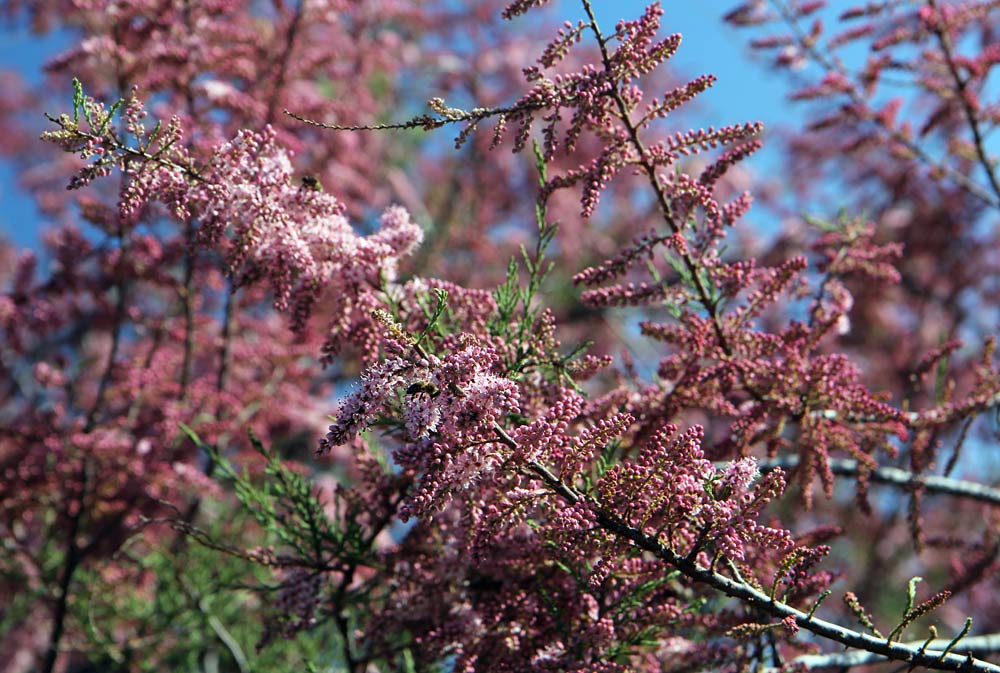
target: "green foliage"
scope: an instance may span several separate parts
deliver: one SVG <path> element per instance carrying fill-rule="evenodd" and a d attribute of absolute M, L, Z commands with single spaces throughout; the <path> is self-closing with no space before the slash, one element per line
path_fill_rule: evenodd
<path fill-rule="evenodd" d="M 351 657 L 351 635 L 357 627 L 357 616 L 379 602 L 383 588 L 375 581 L 356 581 L 357 569 L 380 567 L 374 547 L 375 538 L 391 523 L 391 516 L 376 518 L 360 501 L 352 500 L 339 490 L 328 497 L 318 492 L 312 481 L 250 433 L 253 448 L 265 460 L 262 474 L 256 475 L 235 466 L 214 447 L 203 443 L 193 430 L 182 425 L 183 432 L 212 458 L 217 479 L 230 487 L 239 505 L 238 512 L 258 526 L 253 539 L 266 545 L 251 552 L 242 551 L 251 545 L 228 545 L 224 537 L 189 526 L 182 527 L 190 537 L 214 557 L 231 557 L 253 568 L 258 577 L 271 575 L 249 588 L 255 601 L 253 614 L 242 613 L 242 619 L 250 619 L 256 624 L 273 620 L 279 625 L 288 616 L 273 610 L 274 594 L 286 589 L 287 572 L 302 572 L 330 579 L 322 584 L 316 603 L 325 613 L 317 622 L 318 628 L 296 628 L 296 642 L 314 643 L 318 649 L 310 651 L 299 649 L 300 660 L 345 662 Z M 262 652 L 284 651 L 270 639 Z M 387 502 L 387 512 L 394 512 L 397 503 Z M 380 465 L 388 473 L 390 466 L 384 463 Z M 443 292 L 439 304 L 444 305 Z"/>
<path fill-rule="evenodd" d="M 232 486 L 235 495 L 246 512 L 250 514 L 269 539 L 278 542 L 300 559 L 306 559 L 318 569 L 334 567 L 343 559 L 359 560 L 365 557 L 371 540 L 357 518 L 347 511 L 347 505 L 340 496 L 334 496 L 333 509 L 333 522 L 327 514 L 327 507 L 317 494 L 310 479 L 290 469 L 288 464 L 250 433 L 250 438 L 255 450 L 267 461 L 264 473 L 267 479 L 259 482 L 251 477 L 246 469 L 239 471 L 213 447 L 203 444 L 191 429 L 183 426 L 184 431 L 212 458 L 221 478 Z"/>
<path fill-rule="evenodd" d="M 535 215 L 537 231 L 536 246 L 533 254 L 529 254 L 525 247 L 521 246 L 521 262 L 511 258 L 508 264 L 506 280 L 494 292 L 497 308 L 496 316 L 491 326 L 491 332 L 505 338 L 516 338 L 520 343 L 535 327 L 540 308 L 534 300 L 554 265 L 546 259 L 545 253 L 558 228 L 558 224 L 547 222 L 546 205 L 542 200 L 535 203 Z M 547 168 L 539 146 L 536 141 L 533 145 L 540 186 L 544 186 L 547 180 Z M 519 264 L 523 264 L 528 274 L 527 284 L 522 286 L 520 281 Z"/>
<path fill-rule="evenodd" d="M 950 592 L 946 591 L 940 592 L 920 604 L 916 604 L 916 585 L 924 579 L 921 577 L 913 577 L 908 581 L 907 602 L 899 623 L 889 634 L 887 638 L 889 642 L 899 638 L 907 627 L 920 617 L 927 614 L 941 605 L 950 597 Z"/>
<path fill-rule="evenodd" d="M 435 304 L 432 310 L 422 300 L 420 303 L 421 308 L 424 312 L 428 322 L 426 327 L 416 339 L 415 345 L 420 346 L 431 331 L 437 332 L 440 336 L 444 334 L 441 324 L 441 319 L 447 306 L 447 291 L 436 288 L 432 290 L 435 300 Z"/>
<path fill-rule="evenodd" d="M 546 253 L 558 230 L 558 222 L 548 222 L 546 202 L 543 198 L 535 202 L 536 231 L 535 248 L 531 253 L 522 244 L 520 261 L 512 258 L 508 263 L 506 278 L 494 291 L 493 295 L 497 306 L 496 311 L 488 327 L 491 334 L 518 346 L 515 357 L 507 365 L 508 371 L 515 377 L 533 369 L 538 369 L 547 377 L 580 390 L 570 373 L 570 364 L 582 356 L 591 347 L 591 342 L 578 343 L 563 355 L 540 343 L 536 336 L 548 329 L 541 304 L 535 300 L 555 265 L 547 258 Z M 535 140 L 533 147 L 539 187 L 544 188 L 548 180 L 547 166 L 541 149 Z M 521 267 L 527 274 L 526 283 L 521 281 Z"/>
<path fill-rule="evenodd" d="M 95 118 L 94 114 L 95 110 L 93 106 L 89 104 L 82 85 L 79 79 L 73 78 L 72 82 L 73 88 L 73 122 L 78 125 L 81 113 L 87 121 L 90 129 L 93 134 L 100 136 L 105 134 L 114 118 L 124 104 L 124 100 L 119 98 L 101 118 Z"/>
<path fill-rule="evenodd" d="M 203 671 L 215 667 L 217 671 L 240 673 L 277 673 L 301 667 L 306 660 L 329 660 L 334 653 L 329 647 L 335 636 L 331 625 L 300 635 L 293 641 L 282 641 L 256 653 L 255 645 L 261 638 L 266 605 L 268 569 L 241 556 L 220 551 L 226 545 L 233 547 L 249 544 L 246 534 L 253 524 L 245 512 L 223 501 L 203 502 L 208 529 L 198 531 L 214 545 L 190 544 L 187 538 L 174 539 L 171 544 L 148 544 L 149 537 L 134 537 L 117 555 L 115 570 L 82 569 L 77 575 L 71 613 L 86 640 L 79 649 L 102 671 Z"/>

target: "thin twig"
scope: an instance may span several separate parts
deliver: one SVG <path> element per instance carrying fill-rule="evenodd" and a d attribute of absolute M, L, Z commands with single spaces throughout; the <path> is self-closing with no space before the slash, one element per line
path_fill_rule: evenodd
<path fill-rule="evenodd" d="M 873 482 L 909 488 L 920 486 L 928 492 L 966 498 L 994 505 L 1000 505 L 1000 490 L 977 482 L 956 479 L 938 475 L 918 475 L 903 469 L 892 467 L 878 467 L 873 470 L 860 467 L 858 461 L 847 459 L 829 459 L 830 470 L 833 474 L 841 476 L 857 476 L 862 473 L 866 474 L 868 479 Z M 799 466 L 800 458 L 797 454 L 761 460 L 757 463 L 762 471 L 766 471 L 777 468 L 792 470 Z"/>
<path fill-rule="evenodd" d="M 185 252 L 183 272 L 183 284 L 178 290 L 185 323 L 183 358 L 180 376 L 179 394 L 181 402 L 186 400 L 193 362 L 195 322 L 193 294 L 194 289 L 193 285 L 196 256 L 193 248 L 194 230 L 194 221 L 189 216 L 185 226 Z"/>
<path fill-rule="evenodd" d="M 549 103 L 544 101 L 535 103 L 523 103 L 507 107 L 478 108 L 468 111 L 457 109 L 449 109 L 448 115 L 431 116 L 426 114 L 417 116 L 403 122 L 374 124 L 344 125 L 322 122 L 303 117 L 286 109 L 282 112 L 287 115 L 303 123 L 326 129 L 344 131 L 404 130 L 418 128 L 425 130 L 432 130 L 448 124 L 475 122 L 492 117 L 512 114 L 512 113 L 545 108 Z M 563 100 L 568 103 L 573 101 L 574 97 L 569 97 Z"/>
<path fill-rule="evenodd" d="M 285 48 L 280 59 L 278 72 L 270 98 L 265 119 L 266 124 L 273 124 L 277 103 L 287 75 L 287 69 L 294 46 L 295 40 L 305 13 L 305 6 L 306 0 L 301 0 L 296 8 L 295 13 L 286 32 L 285 41 Z"/>
<path fill-rule="evenodd" d="M 967 123 L 972 134 L 977 157 L 986 175 L 994 194 L 1000 201 L 1000 185 L 994 167 L 987 154 L 985 147 L 985 140 L 980 124 L 980 119 L 969 101 L 968 92 L 970 79 L 962 77 L 954 58 L 952 42 L 946 30 L 939 21 L 932 30 L 937 38 L 949 72 L 955 84 L 957 97 L 961 104 Z M 937 0 L 928 0 L 928 5 L 937 12 L 938 10 Z"/>
<path fill-rule="evenodd" d="M 792 665 L 801 665 L 808 669 L 819 669 L 836 668 L 843 669 L 870 664 L 884 663 L 886 659 L 876 654 L 855 650 L 855 651 L 813 655 L 803 655 L 786 662 Z M 1000 651 L 1000 634 L 986 634 L 988 635 L 972 636 L 962 639 L 956 647 L 958 655 L 969 654 L 982 655 Z M 939 638 L 928 641 L 921 640 L 905 643 L 905 646 L 940 651 L 952 642 L 948 639 Z M 778 673 L 779 668 L 764 668 L 761 673 Z"/>
<path fill-rule="evenodd" d="M 931 168 L 945 173 L 969 194 L 983 201 L 992 208 L 1000 208 L 1000 192 L 995 196 L 962 172 L 942 162 L 938 162 L 918 144 L 898 131 L 888 128 L 876 117 L 870 116 L 862 120 L 869 121 L 884 133 L 888 138 L 904 147 L 922 162 Z M 805 33 L 785 4 L 779 0 L 772 0 L 772 4 L 777 8 L 783 19 L 795 35 L 800 47 L 818 65 L 829 72 L 834 72 L 847 78 L 851 77 L 841 62 L 829 59 L 817 48 L 815 40 L 808 39 Z M 858 110 L 869 108 L 867 102 L 853 87 L 845 93 Z"/>

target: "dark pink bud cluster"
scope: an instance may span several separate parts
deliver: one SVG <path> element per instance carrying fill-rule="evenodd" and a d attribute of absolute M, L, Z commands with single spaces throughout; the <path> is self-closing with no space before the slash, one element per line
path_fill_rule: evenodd
<path fill-rule="evenodd" d="M 533 8 L 542 6 L 548 0 L 516 0 L 505 7 L 502 13 L 503 18 L 507 19 L 511 19 L 528 11 Z"/>
<path fill-rule="evenodd" d="M 320 601 L 320 593 L 325 583 L 324 576 L 314 570 L 303 568 L 293 568 L 285 573 L 285 579 L 269 607 L 272 616 L 265 622 L 265 627 L 257 644 L 258 651 L 277 638 L 292 639 L 300 632 L 312 628 L 317 622 L 317 611 Z"/>
<path fill-rule="evenodd" d="M 634 239 L 632 247 L 623 250 L 613 258 L 605 260 L 600 266 L 590 267 L 576 274 L 573 278 L 574 283 L 591 286 L 617 278 L 624 274 L 632 264 L 652 258 L 654 248 L 668 240 L 670 236 L 659 236 L 654 231 Z"/>
<path fill-rule="evenodd" d="M 593 216 L 603 192 L 613 178 L 629 166 L 668 167 L 685 157 L 725 144 L 734 144 L 760 134 L 760 124 L 748 124 L 678 133 L 673 138 L 644 147 L 634 147 L 634 131 L 648 127 L 654 120 L 665 117 L 711 85 L 716 79 L 708 74 L 665 93 L 661 99 L 653 99 L 636 122 L 630 116 L 639 109 L 643 95 L 638 81 L 674 55 L 680 45 L 680 34 L 657 39 L 663 11 L 658 3 L 652 3 L 638 20 L 618 22 L 614 32 L 605 39 L 605 46 L 616 45 L 601 64 L 586 64 L 574 72 L 560 72 L 548 78 L 543 71 L 563 60 L 584 29 L 596 30 L 595 23 L 570 25 L 546 48 L 537 65 L 523 71 L 533 88 L 500 116 L 493 143 L 498 143 L 507 125 L 513 120 L 517 125 L 513 150 L 519 151 L 525 148 L 535 117 L 541 113 L 546 124 L 542 132 L 544 158 L 551 161 L 560 149 L 567 154 L 573 154 L 582 138 L 592 136 L 600 140 L 603 148 L 588 161 L 549 179 L 543 187 L 542 200 L 558 189 L 579 185 L 582 189 L 581 212 L 583 218 Z M 724 161 L 707 180 L 714 181 L 733 163 L 753 150 L 749 148 Z M 568 125 L 563 126 L 564 110 L 573 110 Z"/>
<path fill-rule="evenodd" d="M 614 466 L 598 485 L 601 504 L 621 513 L 626 521 L 640 529 L 650 531 L 681 556 L 700 553 L 709 542 L 729 559 L 744 560 L 746 544 L 760 544 L 766 548 L 784 549 L 793 546 L 789 532 L 760 525 L 756 519 L 764 505 L 782 493 L 784 480 L 780 472 L 769 472 L 758 484 L 756 462 L 748 457 L 734 461 L 721 473 L 704 457 L 701 448 L 703 430 L 696 426 L 680 434 L 674 426 L 668 426 L 660 430 L 646 442 L 634 460 Z"/>
<path fill-rule="evenodd" d="M 845 276 L 856 274 L 873 283 L 888 284 L 898 283 L 901 277 L 896 267 L 903 252 L 903 246 L 897 242 L 879 244 L 874 240 L 876 231 L 873 223 L 852 222 L 845 227 L 822 235 L 814 244 L 815 249 L 822 251 L 826 259 L 819 264 L 819 269 L 832 275 Z"/>

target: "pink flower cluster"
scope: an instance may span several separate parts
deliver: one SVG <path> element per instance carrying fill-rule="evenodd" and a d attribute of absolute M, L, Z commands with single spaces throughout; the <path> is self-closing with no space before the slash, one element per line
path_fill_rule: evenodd
<path fill-rule="evenodd" d="M 232 140 L 213 148 L 202 166 L 181 146 L 182 134 L 175 117 L 162 133 L 149 134 L 140 120 L 147 114 L 134 94 L 124 112 L 127 134 L 136 144 L 126 145 L 108 112 L 88 98 L 83 108 L 91 123 L 88 131 L 66 116 L 56 121 L 61 127 L 42 136 L 93 161 L 82 169 L 71 187 L 78 188 L 117 163 L 126 175 L 119 207 L 122 218 L 133 218 L 156 201 L 168 205 L 176 218 L 197 223 L 197 240 L 219 251 L 237 288 L 266 277 L 279 311 L 291 310 L 291 327 L 301 333 L 317 302 L 328 299 L 327 312 L 338 317 L 330 321 L 324 351 L 329 362 L 348 341 L 371 358 L 377 347 L 377 330 L 368 315 L 381 305 L 377 293 L 386 291 L 396 278 L 398 260 L 414 252 L 424 234 L 401 207 L 391 207 L 381 216 L 379 231 L 369 236 L 358 235 L 344 216 L 344 206 L 321 188 L 314 176 L 295 177 L 289 152 L 278 145 L 274 128 L 268 126 L 260 133 L 243 130 Z"/>
<path fill-rule="evenodd" d="M 758 484 L 756 461 L 751 458 L 736 459 L 720 472 L 704 457 L 701 448 L 703 429 L 697 426 L 679 434 L 676 427 L 669 426 L 660 430 L 647 441 L 634 460 L 613 467 L 598 485 L 602 505 L 613 511 L 621 512 L 624 520 L 652 533 L 681 556 L 692 556 L 709 552 L 708 545 L 728 558 L 740 561 L 746 560 L 746 546 L 751 545 L 782 551 L 790 549 L 794 544 L 788 531 L 758 524 L 756 518 L 767 503 L 782 493 L 785 483 L 781 472 L 768 472 Z"/>
<path fill-rule="evenodd" d="M 481 478 L 496 469 L 506 458 L 506 452 L 494 433 L 494 427 L 508 416 L 518 412 L 518 387 L 500 374 L 500 359 L 495 349 L 470 336 L 460 335 L 446 343 L 442 356 L 426 354 L 405 338 L 396 338 L 389 334 L 390 346 L 398 355 L 372 366 L 362 374 L 360 385 L 342 403 L 337 418 L 319 447 L 322 452 L 349 442 L 381 416 L 401 418 L 403 443 L 394 449 L 393 456 L 400 467 L 418 477 L 418 486 L 401 507 L 400 516 L 404 519 L 431 513 L 444 507 L 452 493 L 468 490 Z"/>

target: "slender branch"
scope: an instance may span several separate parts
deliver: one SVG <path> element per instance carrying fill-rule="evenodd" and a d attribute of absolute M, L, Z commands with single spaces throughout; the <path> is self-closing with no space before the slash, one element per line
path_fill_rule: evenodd
<path fill-rule="evenodd" d="M 979 118 L 972 106 L 968 96 L 970 79 L 961 76 L 954 58 L 952 42 L 945 27 L 938 22 L 933 30 L 937 38 L 949 72 L 955 84 L 957 97 L 961 104 L 962 109 L 973 138 L 977 157 L 984 170 L 993 192 L 1000 202 L 1000 184 L 993 165 L 986 152 L 984 136 L 981 127 Z M 938 12 L 938 5 L 937 0 L 927 0 L 930 7 Z"/>
<path fill-rule="evenodd" d="M 48 645 L 44 662 L 40 670 L 44 673 L 50 673 L 54 670 L 59 651 L 59 647 L 65 628 L 65 623 L 68 612 L 69 595 L 73 577 L 81 559 L 75 546 L 71 540 L 67 549 L 65 565 L 60 579 L 59 588 Z M 70 533 L 75 532 L 75 524 Z M 74 524 L 78 521 L 75 517 Z"/>
<path fill-rule="evenodd" d="M 818 669 L 835 668 L 844 669 L 863 665 L 884 663 L 886 659 L 876 654 L 856 650 L 848 652 L 841 652 L 817 655 L 803 655 L 788 661 L 792 665 L 801 665 L 808 669 Z M 1000 634 L 989 634 L 977 636 L 971 636 L 963 639 L 955 646 L 956 654 L 982 655 L 1000 651 Z M 910 641 L 905 646 L 938 651 L 948 646 L 952 641 L 940 638 L 927 641 Z M 764 669 L 762 673 L 779 673 L 779 668 Z"/>
<path fill-rule="evenodd" d="M 631 121 L 627 105 L 617 86 L 611 88 L 613 97 L 618 108 L 618 120 L 623 124 L 638 155 L 637 163 L 644 173 L 654 191 L 661 214 L 673 233 L 680 234 L 683 228 L 675 219 L 671 205 L 653 163 L 649 161 L 647 150 L 639 135 L 639 127 Z M 680 255 L 697 292 L 699 300 L 712 320 L 713 329 L 721 349 L 728 355 L 733 354 L 721 325 L 716 306 L 698 272 L 698 266 L 695 260 L 686 252 Z M 598 44 L 606 74 L 610 76 L 615 72 L 607 46 L 607 40 L 598 25 L 590 0 L 581 0 L 592 31 Z M 747 389 L 755 399 L 762 402 L 762 396 L 753 388 L 747 385 Z"/>
<path fill-rule="evenodd" d="M 898 131 L 888 128 L 875 116 L 870 115 L 862 119 L 870 122 L 885 133 L 890 139 L 904 147 L 916 158 L 933 169 L 944 172 L 958 185 L 968 193 L 984 202 L 992 208 L 1000 208 L 1000 193 L 996 196 L 957 169 L 942 162 L 937 161 L 918 144 Z M 772 4 L 777 8 L 783 19 L 795 35 L 800 47 L 818 65 L 829 72 L 834 72 L 845 77 L 850 77 L 842 63 L 829 59 L 818 49 L 814 40 L 807 39 L 805 33 L 785 4 L 779 0 L 772 0 Z M 845 93 L 858 110 L 869 108 L 867 102 L 853 87 Z"/>
<path fill-rule="evenodd" d="M 86 457 L 81 465 L 80 483 L 75 511 L 70 517 L 68 530 L 66 532 L 66 552 L 60 579 L 51 629 L 44 661 L 40 671 L 44 673 L 51 673 L 55 670 L 62 638 L 65 631 L 65 624 L 69 608 L 70 590 L 75 573 L 85 556 L 77 542 L 83 518 L 87 509 L 84 502 L 89 482 L 89 469 Z M 68 512 L 72 510 L 72 496 L 66 500 L 65 506 Z"/>
<path fill-rule="evenodd" d="M 425 114 L 414 117 L 404 122 L 366 125 L 344 125 L 321 122 L 303 117 L 286 109 L 282 112 L 287 115 L 303 123 L 326 129 L 345 131 L 400 130 L 419 128 L 426 130 L 430 130 L 439 128 L 447 124 L 470 122 L 477 122 L 491 117 L 511 114 L 517 112 L 547 108 L 548 102 L 524 103 L 508 107 L 476 108 L 470 111 L 457 109 L 447 109 L 447 115 L 434 116 Z M 567 98 L 568 103 L 573 98 Z"/>
<path fill-rule="evenodd" d="M 966 498 L 994 505 L 1000 505 L 1000 490 L 980 483 L 936 475 L 918 475 L 903 469 L 892 467 L 879 467 L 870 471 L 859 467 L 858 461 L 847 459 L 829 459 L 829 465 L 833 474 L 841 476 L 857 476 L 861 473 L 867 473 L 869 481 L 907 488 L 922 487 L 928 492 Z M 792 470 L 799 466 L 800 458 L 797 454 L 762 460 L 758 463 L 761 470 L 766 471 L 777 468 Z"/>
<path fill-rule="evenodd" d="M 305 6 L 306 0 L 301 0 L 296 8 L 295 13 L 288 27 L 285 38 L 285 48 L 280 59 L 278 72 L 270 98 L 265 119 L 266 124 L 273 123 L 276 109 L 280 93 L 284 85 L 287 74 L 288 65 L 290 61 L 296 37 L 305 13 Z"/>
<path fill-rule="evenodd" d="M 348 671 L 352 673 L 357 670 L 360 664 L 365 663 L 355 658 L 351 648 L 350 625 L 343 609 L 344 598 L 347 590 L 353 580 L 356 567 L 352 564 L 343 575 L 339 584 L 332 602 L 335 607 L 333 611 L 333 616 L 341 638 L 341 652 Z"/>
<path fill-rule="evenodd" d="M 224 391 L 228 382 L 230 358 L 235 306 L 235 295 L 238 290 L 230 282 L 226 284 L 228 290 L 225 302 L 221 338 L 221 343 L 219 347 L 219 367 L 216 382 L 216 388 L 220 393 Z"/>
<path fill-rule="evenodd" d="M 183 359 L 180 376 L 180 398 L 183 402 L 187 395 L 193 359 L 195 323 L 193 292 L 193 283 L 195 263 L 195 253 L 193 248 L 194 230 L 193 220 L 189 217 L 185 227 L 185 244 L 187 249 L 185 252 L 183 274 L 183 285 L 177 290 L 181 300 L 181 309 L 183 313 L 185 322 Z"/>
<path fill-rule="evenodd" d="M 114 368 L 120 346 L 123 326 L 126 317 L 127 303 L 127 289 L 125 267 L 126 260 L 128 256 L 128 248 L 124 222 L 119 223 L 117 235 L 120 247 L 118 261 L 116 265 L 116 288 L 118 293 L 115 310 L 111 342 L 104 370 L 98 385 L 98 391 L 94 402 L 87 415 L 84 426 L 84 432 L 88 433 L 92 430 L 101 411 L 114 372 Z"/>

